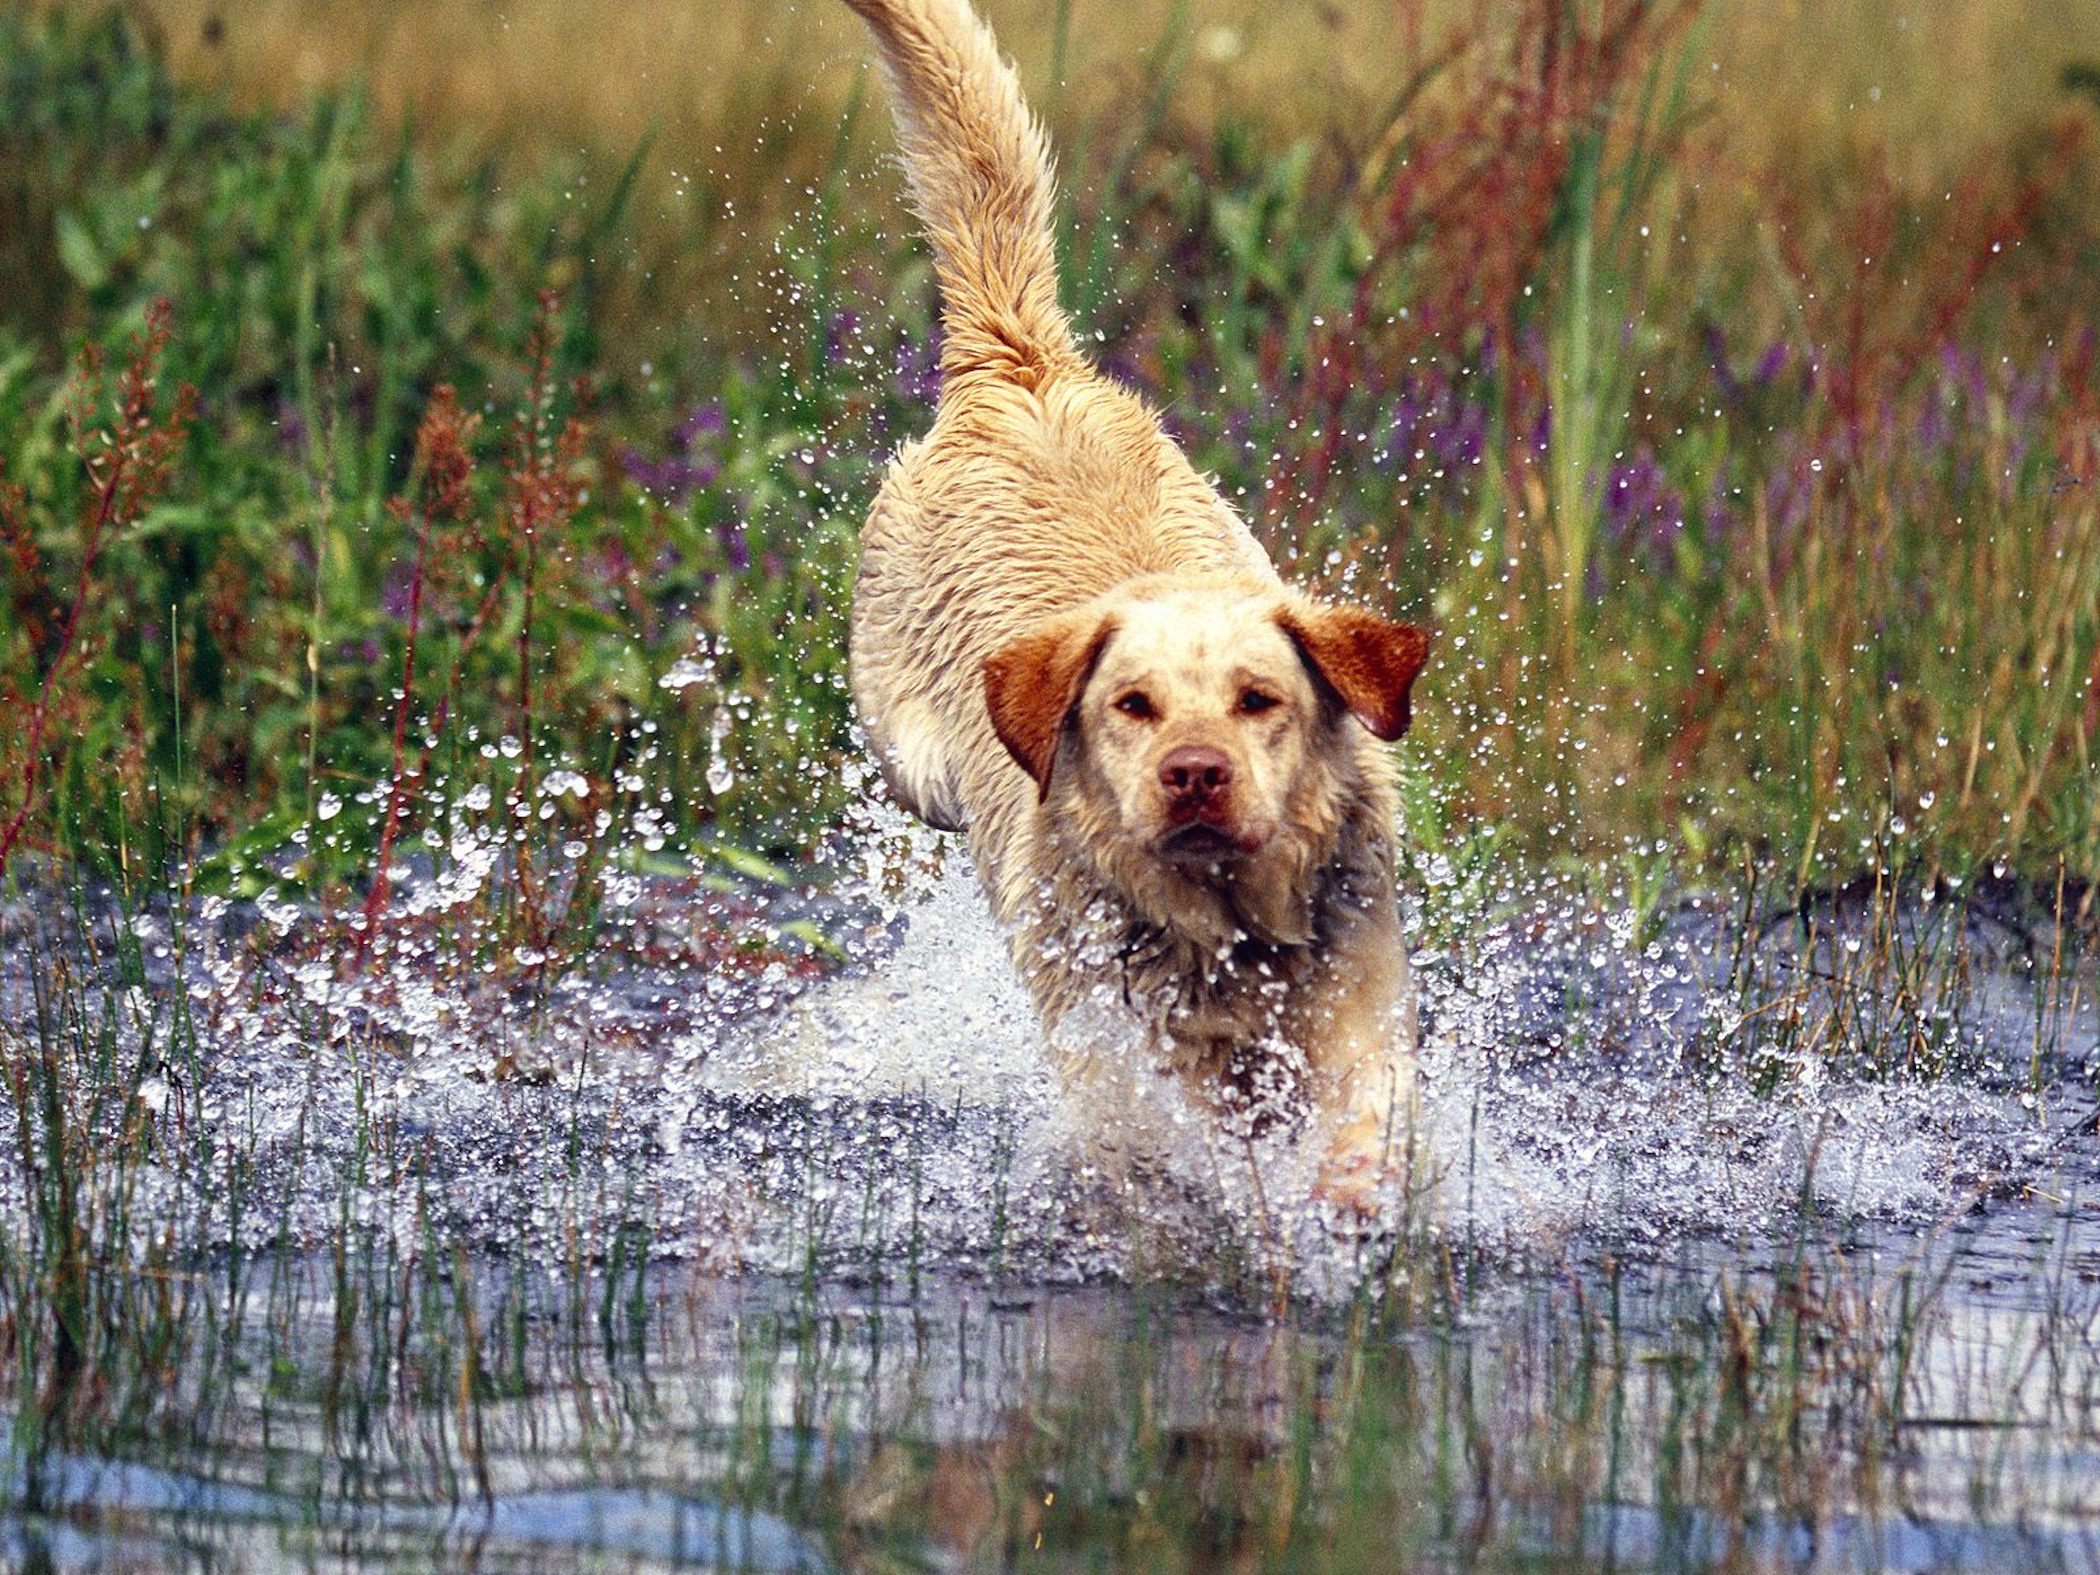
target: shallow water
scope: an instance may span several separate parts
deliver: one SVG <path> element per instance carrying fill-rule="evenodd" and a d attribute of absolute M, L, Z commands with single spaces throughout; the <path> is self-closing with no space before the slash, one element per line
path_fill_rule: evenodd
<path fill-rule="evenodd" d="M 656 1251 L 754 1271 L 800 1271 L 812 1253 L 841 1271 L 910 1254 L 922 1268 L 1025 1267 L 1038 1278 L 1079 1278 L 1118 1267 L 1070 1226 L 1087 1193 L 1067 1138 L 1091 1113 L 1063 1107 L 1002 944 L 958 859 L 899 902 L 834 901 L 825 917 L 854 953 L 842 973 L 775 960 L 732 973 L 686 951 L 609 947 L 548 986 L 498 985 L 433 942 L 359 978 L 301 948 L 300 915 L 243 928 L 231 909 L 192 921 L 180 975 L 198 1032 L 199 1077 L 185 1092 L 203 1126 L 253 1158 L 247 1245 L 327 1233 L 347 1206 L 368 1218 L 422 1208 L 447 1237 L 499 1248 L 564 1239 L 583 1212 L 595 1230 L 645 1218 Z M 1972 921 L 1925 964 L 1844 972 L 1843 914 L 1804 939 L 1792 923 L 1749 938 L 1727 902 L 1685 901 L 1636 937 L 1629 916 L 1571 904 L 1481 926 L 1458 950 L 1421 952 L 1423 1214 L 1453 1239 L 1507 1253 L 1671 1241 L 1789 1216 L 1804 1197 L 1837 1217 L 1926 1224 L 1988 1199 L 2078 1185 L 2100 1164 L 2091 1076 L 2100 1036 L 2090 965 L 2041 972 L 2013 928 Z M 1191 1135 L 1175 1195 L 1202 1211 L 1194 1229 L 1260 1235 L 1221 1176 L 1234 1160 Z M 1855 1064 L 1865 1051 L 1911 1037 L 1937 1059 L 1925 1076 Z M 762 931 L 777 920 L 761 894 L 713 898 L 736 922 Z M 676 892 L 638 901 L 630 930 L 671 931 Z M 131 922 L 146 955 L 173 950 L 165 915 Z M 345 1168 L 361 1149 L 393 1159 L 345 1193 Z"/>
<path fill-rule="evenodd" d="M 124 1176 L 126 1230 L 182 1241 L 215 1342 L 154 1424 L 70 1439 L 16 1425 L 9 1560 L 65 1568 L 261 1568 L 367 1560 L 510 1569 L 593 1556 L 609 1567 L 833 1568 L 984 1556 L 1039 1534 L 1062 1563 L 1116 1547 L 1162 1472 L 1166 1543 L 1205 1562 L 1273 1560 L 1295 1537 L 1231 1507 L 1298 1460 L 1309 1514 L 1345 1527 L 1379 1497 L 1314 1468 L 1356 1438 L 1421 1467 L 1500 1449 L 1508 1465 L 1452 1467 L 1408 1514 L 1409 1545 L 1429 1565 L 1564 1554 L 1572 1567 L 2088 1567 L 2099 1506 L 2100 1143 L 2093 1135 L 2093 970 L 2007 904 L 1905 902 L 1767 915 L 1724 893 L 1642 913 L 1542 886 L 1417 955 L 1425 1002 L 1419 1187 L 1384 1240 L 1346 1239 L 1244 1184 L 1249 1156 L 1193 1139 L 1166 1184 L 1118 1188 L 1075 1162 L 1072 1125 L 984 907 L 952 856 L 945 872 L 817 900 L 636 882 L 588 965 L 532 990 L 433 933 L 353 976 L 299 909 L 216 905 L 131 919 L 144 984 L 82 987 L 131 1043 L 180 991 L 195 1046 L 140 1083 L 137 1099 L 189 1135 Z M 10 945 L 0 1007 L 27 1023 L 41 944 Z M 774 937 L 774 951 L 728 964 L 693 909 L 711 903 L 727 928 Z M 844 968 L 812 967 L 793 938 L 811 917 L 847 944 Z M 1687 1467 L 1684 1428 L 1701 1418 L 1730 1468 Z M 1361 1415 L 1340 1404 L 1350 1370 L 1395 1386 Z M 5 1206 L 29 1211 L 35 1171 L 0 1166 Z M 1565 1415 L 1566 1394 L 1603 1386 L 1618 1409 Z M 1288 1175 L 1289 1153 L 1261 1151 L 1255 1175 Z M 25 1152 L 9 1107 L 0 1152 Z"/>
<path fill-rule="evenodd" d="M 1466 1320 L 1361 1328 L 1301 1314 L 1265 1318 L 1106 1288 L 927 1278 L 911 1288 L 751 1277 L 697 1291 L 689 1275 L 664 1273 L 652 1285 L 649 1337 L 608 1354 L 589 1335 L 527 1391 L 461 1409 L 443 1402 L 380 1408 L 352 1469 L 315 1398 L 254 1382 L 230 1397 L 208 1448 L 159 1450 L 150 1462 L 50 1453 L 12 1481 L 11 1558 L 53 1569 L 256 1569 L 383 1561 L 391 1567 L 853 1569 L 1001 1560 L 1023 1550 L 1056 1567 L 1097 1567 L 1150 1507 L 1183 1562 L 1258 1565 L 1266 1536 L 1252 1504 L 1307 1444 L 1309 1416 L 1346 1437 L 1376 1416 L 1376 1449 L 1418 1471 L 1469 1424 L 1508 1451 L 1501 1481 L 1463 1473 L 1438 1509 L 1386 1524 L 1410 1559 L 1430 1568 L 1549 1558 L 1553 1568 L 2007 1569 L 2080 1570 L 2100 1556 L 2094 1209 L 2065 1210 L 2022 1208 L 1995 1229 L 1964 1228 L 1925 1245 L 1910 1232 L 1873 1232 L 1805 1273 L 1764 1246 L 1710 1244 L 1661 1259 L 1585 1261 L 1482 1285 Z M 1872 1500 L 1847 1496 L 1859 1459 L 1844 1429 L 1811 1411 L 1788 1422 L 1812 1436 L 1797 1470 L 1828 1469 L 1828 1482 L 1766 1484 L 1778 1502 L 1715 1494 L 1672 1502 L 1664 1457 L 1695 1447 L 1672 1431 L 1680 1368 L 1725 1348 L 1723 1303 L 1781 1285 L 1839 1301 L 1929 1299 L 1900 1418 L 1876 1437 Z M 1585 1330 L 1607 1346 L 1618 1402 L 1588 1419 L 1554 1415 L 1583 1366 L 1570 1355 Z M 1607 1466 L 1572 1506 L 1540 1464 L 1573 1441 Z M 1346 1496 L 1325 1514 L 1360 1536 Z"/>

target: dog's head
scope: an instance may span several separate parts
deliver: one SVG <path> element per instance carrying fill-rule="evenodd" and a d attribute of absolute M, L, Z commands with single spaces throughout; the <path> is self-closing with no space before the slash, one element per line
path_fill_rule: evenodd
<path fill-rule="evenodd" d="M 1270 912 L 1269 929 L 1295 930 L 1278 884 L 1297 888 L 1334 834 L 1358 775 L 1351 731 L 1360 724 L 1381 739 L 1397 739 L 1409 726 L 1409 693 L 1429 647 L 1424 631 L 1352 608 L 1321 605 L 1269 586 L 1151 581 L 1140 583 L 1046 623 L 991 658 L 984 677 L 993 728 L 1073 841 L 1127 892 L 1164 921 L 1194 888 L 1233 890 L 1242 911 Z"/>

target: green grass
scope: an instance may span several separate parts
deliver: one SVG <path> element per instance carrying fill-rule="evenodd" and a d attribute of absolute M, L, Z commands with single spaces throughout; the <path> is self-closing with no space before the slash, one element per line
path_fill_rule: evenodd
<path fill-rule="evenodd" d="M 2088 123 L 2077 114 L 1980 152 L 1955 204 L 1847 165 L 1828 167 L 1821 214 L 1718 172 L 1696 72 L 1703 21 L 1660 10 L 1595 56 L 1550 112 L 1532 93 L 1557 28 L 1575 48 L 1586 25 L 1544 10 L 1452 45 L 1361 170 L 1338 171 L 1312 141 L 1277 147 L 1228 120 L 1194 145 L 1165 113 L 1189 66 L 1172 33 L 1149 55 L 1149 111 L 1082 139 L 1067 241 L 1075 309 L 1302 578 L 1440 625 L 1414 741 L 1445 813 L 1538 854 L 1589 856 L 1667 841 L 1693 869 L 1769 863 L 1802 887 L 1831 886 L 1886 856 L 1925 879 L 2003 859 L 2037 879 L 2092 877 L 2100 833 L 2093 764 L 2100 541 L 2089 470 L 2091 245 L 2072 176 Z M 609 184 L 436 156 L 373 120 L 354 90 L 287 114 L 244 113 L 179 82 L 126 22 L 65 11 L 6 18 L 10 307 L 0 317 L 0 432 L 12 558 L 0 678 L 23 715 L 47 685 L 64 727 L 6 745 L 0 811 L 28 810 L 32 846 L 107 863 L 120 825 L 159 791 L 222 881 L 307 832 L 296 870 L 311 887 L 370 886 L 375 832 L 392 812 L 408 840 L 442 819 L 415 768 L 528 795 L 555 763 L 586 777 L 561 824 L 645 798 L 670 839 L 790 854 L 839 817 L 847 719 L 840 659 L 854 529 L 887 449 L 925 424 L 926 266 L 854 182 L 850 103 L 828 175 L 744 289 L 773 319 L 764 341 L 693 331 L 644 352 L 603 338 L 646 143 Z M 85 343 L 120 361 L 152 299 L 171 303 L 161 383 L 194 385 L 200 409 L 166 459 L 164 483 L 84 566 L 94 487 L 79 454 L 115 417 L 70 362 Z M 478 421 L 456 518 L 426 543 L 420 674 L 403 690 L 424 485 L 415 434 L 441 385 Z M 577 420 L 562 518 L 536 528 L 518 514 L 520 423 Z M 1762 202 L 1740 250 L 1692 239 L 1697 208 Z M 67 648 L 49 630 L 82 583 L 88 616 Z M 674 690 L 655 680 L 697 651 L 709 678 Z M 528 765 L 480 758 L 508 735 Z"/>

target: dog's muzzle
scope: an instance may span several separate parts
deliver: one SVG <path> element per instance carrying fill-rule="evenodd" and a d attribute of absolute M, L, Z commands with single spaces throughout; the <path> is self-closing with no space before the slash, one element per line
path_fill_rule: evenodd
<path fill-rule="evenodd" d="M 1166 829 L 1158 844 L 1161 854 L 1177 862 L 1209 864 L 1234 859 L 1256 851 L 1261 838 L 1249 838 L 1236 827 L 1232 804 L 1233 764 L 1224 751 L 1204 745 L 1184 745 L 1171 750 L 1159 761 L 1158 776 L 1165 798 Z"/>

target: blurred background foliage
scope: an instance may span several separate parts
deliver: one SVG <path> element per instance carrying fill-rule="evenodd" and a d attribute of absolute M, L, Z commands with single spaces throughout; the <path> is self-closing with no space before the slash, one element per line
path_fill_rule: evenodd
<path fill-rule="evenodd" d="M 1146 391 L 1299 578 L 1440 627 L 1408 754 L 1417 845 L 1458 862 L 1489 838 L 1537 853 L 1769 865 L 1805 889 L 1890 858 L 1933 876 L 2000 862 L 2039 877 L 2100 869 L 2100 420 L 2092 369 L 2100 304 L 2100 12 L 2043 4 L 1372 0 L 1270 5 L 1044 0 L 987 7 L 1062 151 L 1067 299 L 1109 370 Z M 880 91 L 852 19 L 830 4 L 245 5 L 0 5 L 0 574 L 0 824 L 20 820 L 23 847 L 117 861 L 189 846 L 226 877 L 381 883 L 395 837 L 443 862 L 447 816 L 493 795 L 559 846 L 621 817 L 658 849 L 802 855 L 856 795 L 841 649 L 855 531 L 887 452 L 924 426 L 935 389 L 929 271 L 904 213 Z M 178 384 L 197 395 L 147 494 L 116 498 L 94 461 L 170 428 Z M 118 407 L 123 366 L 156 379 L 143 432 Z M 151 302 L 168 302 L 166 344 L 135 349 Z"/>

